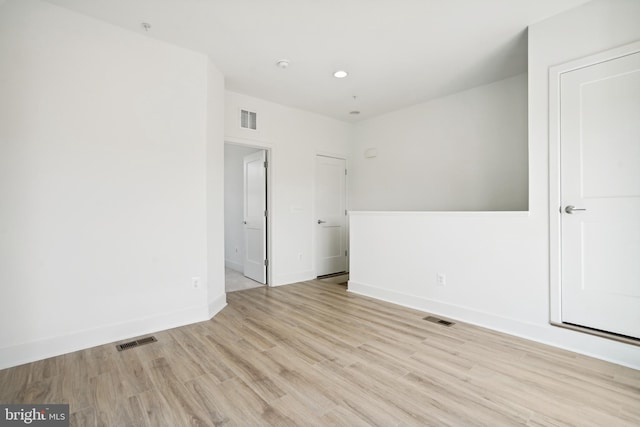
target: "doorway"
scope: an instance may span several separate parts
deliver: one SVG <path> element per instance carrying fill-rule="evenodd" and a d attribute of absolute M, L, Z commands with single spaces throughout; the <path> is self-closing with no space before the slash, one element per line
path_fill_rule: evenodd
<path fill-rule="evenodd" d="M 316 230 L 316 271 L 318 277 L 325 277 L 333 275 L 341 275 L 347 273 L 348 267 L 346 191 L 346 159 L 317 155 L 316 160 L 315 222 Z"/>
<path fill-rule="evenodd" d="M 550 202 L 552 239 L 552 270 L 551 319 L 554 323 L 621 340 L 640 340 L 640 218 L 640 42 L 632 45 L 556 67 L 552 71 L 552 118 L 551 127 L 552 193 Z"/>
<path fill-rule="evenodd" d="M 225 290 L 229 292 L 268 285 L 269 270 L 268 261 L 269 236 L 268 229 L 268 150 L 257 147 L 225 143 L 225 195 L 224 199 L 225 221 Z"/>

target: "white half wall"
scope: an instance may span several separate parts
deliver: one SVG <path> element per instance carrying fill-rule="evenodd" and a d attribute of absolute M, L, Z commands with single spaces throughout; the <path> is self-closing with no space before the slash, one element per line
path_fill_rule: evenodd
<path fill-rule="evenodd" d="M 236 93 L 226 91 L 225 138 L 227 142 L 246 144 L 270 149 L 271 231 L 271 285 L 276 286 L 315 278 L 315 225 L 314 218 L 315 155 L 326 154 L 348 159 L 352 125 L 348 123 Z M 257 130 L 244 129 L 240 127 L 240 108 L 257 113 Z"/>
<path fill-rule="evenodd" d="M 356 123 L 352 163 L 353 172 L 350 184 L 352 210 L 408 211 L 524 211 L 528 209 L 527 122 L 527 75 L 523 74 L 517 76 Z"/>
<path fill-rule="evenodd" d="M 259 150 L 254 148 L 229 144 L 225 144 L 224 160 L 225 180 L 224 210 L 225 214 L 225 266 L 242 273 L 244 269 L 245 248 L 244 235 L 244 202 L 243 198 L 244 190 L 244 157 Z"/>
<path fill-rule="evenodd" d="M 31 0 L 9 1 L 0 6 L 0 237 L 0 369 L 14 365 L 209 318 L 209 306 L 219 310 L 224 304 L 222 193 L 222 78 L 204 56 L 51 5 Z M 207 182 L 207 132 L 218 146 L 219 177 Z M 219 241 L 218 268 L 207 269 L 208 225 Z M 216 182 L 210 189 L 220 212 L 207 211 L 207 185 Z M 215 104 L 217 96 L 220 108 L 208 112 L 206 106 Z M 201 287 L 193 288 L 192 277 L 200 277 Z"/>
<path fill-rule="evenodd" d="M 640 346 L 635 346 L 549 325 L 549 252 L 548 77 L 549 67 L 629 43 L 640 39 L 640 2 L 633 0 L 605 1 L 596 0 L 531 26 L 529 30 L 528 110 L 529 128 L 529 213 L 490 212 L 474 213 L 382 213 L 351 213 L 351 267 L 349 287 L 352 291 L 421 309 L 549 344 L 635 368 L 640 370 Z M 435 273 L 446 273 L 447 283 L 445 287 L 435 287 Z"/>
<path fill-rule="evenodd" d="M 348 291 L 376 298 L 578 352 L 640 369 L 640 347 L 625 344 L 551 326 L 548 322 L 548 283 L 545 230 L 540 229 L 540 219 L 523 212 L 352 212 L 350 216 L 351 238 L 351 269 Z M 446 284 L 440 287 L 437 282 L 437 274 L 445 274 Z"/>

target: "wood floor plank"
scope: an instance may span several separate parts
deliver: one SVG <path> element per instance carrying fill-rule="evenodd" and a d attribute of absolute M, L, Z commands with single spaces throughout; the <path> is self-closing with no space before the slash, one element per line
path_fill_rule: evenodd
<path fill-rule="evenodd" d="M 220 403 L 216 391 L 220 392 L 221 383 L 215 378 L 210 375 L 204 375 L 200 377 L 187 382 L 185 385 L 189 397 L 201 407 L 206 412 L 209 419 L 214 425 L 224 425 L 230 423 L 229 414 L 224 413 L 224 408 Z"/>
<path fill-rule="evenodd" d="M 337 404 L 337 400 L 333 398 L 331 385 L 325 381 L 320 375 L 305 362 L 280 351 L 274 349 L 263 353 L 264 357 L 271 362 L 273 369 L 272 381 L 287 395 L 304 405 L 306 409 L 305 413 L 311 412 L 316 415 L 323 415 Z"/>
<path fill-rule="evenodd" d="M 337 427 L 365 427 L 373 425 L 373 419 L 369 422 L 365 419 L 360 417 L 358 413 L 345 406 L 339 406 L 323 416 L 319 424 L 319 425 Z"/>
<path fill-rule="evenodd" d="M 135 396 L 154 387 L 150 377 L 148 367 L 140 360 L 138 352 L 124 351 L 119 353 L 115 364 L 115 368 L 122 385 L 122 392 L 124 397 L 128 397 Z"/>
<path fill-rule="evenodd" d="M 215 342 L 214 345 L 220 357 L 230 365 L 237 375 L 243 378 L 249 386 L 267 402 L 280 397 L 285 393 L 277 387 L 273 381 L 269 378 L 268 373 L 263 367 L 259 360 L 255 359 L 256 353 L 253 354 L 254 358 L 248 357 L 249 353 L 246 351 L 240 352 L 235 348 L 219 342 Z"/>
<path fill-rule="evenodd" d="M 228 305 L 212 320 L 156 333 L 157 342 L 117 353 L 113 343 L 0 371 L 0 401 L 4 403 L 69 403 L 71 425 L 76 426 L 404 426 L 640 426 L 640 371 L 463 323 L 446 327 L 422 320 L 428 314 L 346 292 L 344 285 L 311 281 L 274 288 L 261 287 L 227 294 Z"/>
<path fill-rule="evenodd" d="M 122 425 L 135 426 L 146 426 L 150 425 L 149 419 L 148 419 L 146 411 L 140 400 L 139 396 L 132 396 L 127 399 L 126 404 L 126 418 L 121 418 Z"/>
<path fill-rule="evenodd" d="M 234 372 L 224 363 L 218 357 L 212 357 L 213 346 L 207 337 L 207 329 L 201 329 L 189 328 L 188 332 L 182 329 L 177 329 L 171 332 L 176 335 L 176 339 L 184 347 L 192 361 L 199 364 L 205 373 L 213 375 L 220 382 L 227 380 L 235 376 Z"/>
<path fill-rule="evenodd" d="M 90 407 L 86 407 L 86 408 L 70 413 L 70 426 L 79 426 L 94 427 L 98 425 L 96 415 L 95 409 Z"/>
<path fill-rule="evenodd" d="M 158 387 L 139 394 L 137 397 L 141 408 L 144 408 L 144 414 L 145 425 L 152 426 L 165 426 L 174 425 L 178 427 L 180 414 L 178 414 L 179 408 L 171 408 Z"/>
<path fill-rule="evenodd" d="M 366 402 L 368 407 L 374 406 L 394 417 L 397 423 L 408 425 L 436 425 L 437 421 L 448 425 L 443 417 L 441 412 L 427 401 L 418 400 L 414 398 L 408 399 L 394 387 L 395 383 L 391 377 L 377 375 L 373 376 L 363 374 L 358 368 L 359 364 L 354 364 L 347 367 L 342 367 L 330 362 L 324 362 L 325 375 L 338 375 L 344 381 L 358 388 L 358 397 L 366 396 Z M 362 401 L 357 401 L 355 397 L 351 397 L 352 402 L 362 405 Z M 394 390 L 393 394 L 388 393 L 390 388 Z M 334 381 L 338 380 L 333 376 Z"/>

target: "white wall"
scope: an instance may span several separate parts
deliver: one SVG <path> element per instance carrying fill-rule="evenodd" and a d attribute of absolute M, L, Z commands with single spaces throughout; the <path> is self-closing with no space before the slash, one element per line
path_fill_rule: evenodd
<path fill-rule="evenodd" d="M 210 307 L 219 308 L 224 304 L 222 214 L 207 211 L 208 182 L 222 205 L 222 78 L 205 56 L 144 37 L 46 3 L 22 0 L 5 2 L 0 9 L 0 251 L 0 368 L 208 318 Z M 207 245 L 208 224 L 220 243 L 217 267 L 208 278 Z M 217 173 L 207 174 L 207 134 L 212 147 L 219 146 Z M 203 286 L 195 290 L 190 278 L 200 276 Z M 218 110 L 206 111 L 218 102 Z"/>
<path fill-rule="evenodd" d="M 225 223 L 225 266 L 240 272 L 243 272 L 245 252 L 244 231 L 244 223 L 243 225 L 244 211 L 243 189 L 244 187 L 244 156 L 259 151 L 254 148 L 229 144 L 225 144 L 224 154 L 225 188 L 224 201 Z"/>
<path fill-rule="evenodd" d="M 208 77 L 207 82 L 207 112 L 206 159 L 206 211 L 207 231 L 206 235 L 207 243 L 207 286 L 208 318 L 214 317 L 226 304 L 224 261 L 224 123 L 225 98 L 224 89 L 224 76 L 209 59 L 207 66 Z"/>
<path fill-rule="evenodd" d="M 355 213 L 351 215 L 351 271 L 350 290 L 485 326 L 640 369 L 640 347 L 625 344 L 549 325 L 548 120 L 548 70 L 551 66 L 632 42 L 640 38 L 640 2 L 632 0 L 602 1 L 596 0 L 530 27 L 529 32 L 529 213 Z M 448 283 L 444 288 L 435 286 L 435 272 L 446 272 Z"/>
<path fill-rule="evenodd" d="M 351 135 L 351 124 L 240 94 L 227 91 L 225 121 L 225 138 L 228 142 L 249 144 L 271 149 L 270 171 L 271 175 L 271 225 L 272 245 L 270 258 L 271 268 L 271 285 L 279 285 L 310 279 L 316 277 L 314 254 L 315 235 L 314 210 L 315 157 L 318 153 L 347 158 L 349 153 L 349 142 Z M 243 129 L 239 127 L 239 112 L 240 108 L 258 112 L 258 131 Z"/>
<path fill-rule="evenodd" d="M 527 168 L 527 76 L 523 74 L 517 76 L 357 123 L 355 127 L 355 138 L 352 161 L 351 209 L 358 210 L 407 211 L 485 211 L 528 210 Z M 366 158 L 364 154 L 369 149 L 377 150 L 377 158 Z"/>

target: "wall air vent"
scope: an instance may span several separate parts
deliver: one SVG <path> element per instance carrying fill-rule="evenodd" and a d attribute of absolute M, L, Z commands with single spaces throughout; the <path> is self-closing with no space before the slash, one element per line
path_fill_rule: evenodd
<path fill-rule="evenodd" d="M 257 113 L 242 109 L 240 113 L 240 120 L 241 128 L 257 130 Z"/>
<path fill-rule="evenodd" d="M 126 350 L 146 344 L 157 342 L 157 340 L 154 336 L 150 336 L 129 342 L 117 345 L 116 346 L 117 350 L 120 351 Z"/>

